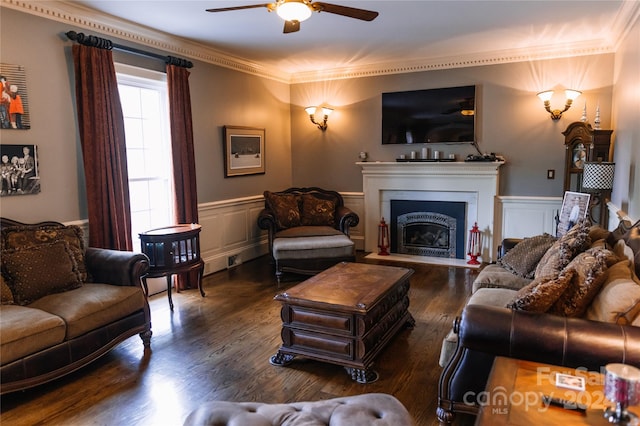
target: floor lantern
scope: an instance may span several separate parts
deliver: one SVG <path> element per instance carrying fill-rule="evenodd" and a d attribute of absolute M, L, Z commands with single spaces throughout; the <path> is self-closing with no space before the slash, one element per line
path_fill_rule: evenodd
<path fill-rule="evenodd" d="M 378 227 L 378 246 L 379 250 L 378 255 L 383 255 L 385 256 L 389 255 L 389 228 L 383 217 Z"/>
<path fill-rule="evenodd" d="M 480 239 L 480 231 L 477 225 L 477 222 L 475 222 L 473 228 L 469 231 L 468 248 L 468 253 L 466 253 L 470 256 L 470 260 L 466 264 L 475 265 L 479 265 L 480 263 L 477 259 L 480 255 L 480 246 L 481 248 Z"/>

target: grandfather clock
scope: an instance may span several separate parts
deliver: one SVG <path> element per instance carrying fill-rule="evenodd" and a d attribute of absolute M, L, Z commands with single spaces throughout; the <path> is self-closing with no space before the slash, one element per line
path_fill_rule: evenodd
<path fill-rule="evenodd" d="M 584 167 L 584 162 L 611 162 L 611 135 L 614 130 L 597 130 L 592 128 L 590 124 L 582 122 L 574 122 L 562 133 L 565 137 L 565 158 L 564 191 L 583 192 L 591 192 L 589 215 L 592 221 L 605 227 L 608 219 L 607 209 L 604 203 L 606 198 L 610 195 L 610 191 L 604 191 L 594 192 L 583 187 Z"/>
<path fill-rule="evenodd" d="M 565 160 L 564 183 L 564 191 L 570 191 L 581 192 L 584 163 L 590 161 L 611 161 L 610 149 L 611 147 L 611 135 L 614 130 L 596 130 L 592 128 L 590 124 L 582 122 L 574 122 L 569 125 L 566 130 L 562 133 L 565 137 Z"/>

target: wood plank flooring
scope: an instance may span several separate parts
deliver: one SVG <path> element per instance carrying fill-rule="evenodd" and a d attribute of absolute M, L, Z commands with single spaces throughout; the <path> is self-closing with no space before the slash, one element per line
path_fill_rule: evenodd
<path fill-rule="evenodd" d="M 1 425 L 181 425 L 188 414 L 202 403 L 211 400 L 282 402 L 317 400 L 373 392 L 391 393 L 405 405 L 419 426 L 438 425 L 435 415 L 438 379 L 441 371 L 438 362 L 441 343 L 470 293 L 472 283 L 479 270 L 420 264 L 401 264 L 365 259 L 360 252 L 357 261 L 413 268 L 415 272 L 411 279 L 410 310 L 416 321 L 415 328 L 402 330 L 377 359 L 375 368 L 381 376 L 377 382 L 364 385 L 352 381 L 342 367 L 299 358 L 289 367 L 274 367 L 267 362 L 280 346 L 280 304 L 273 300 L 274 295 L 298 283 L 290 280 L 278 288 L 267 256 L 247 262 L 234 269 L 206 276 L 203 283 L 206 297 L 201 298 L 197 289 L 186 290 L 174 295 L 175 311 L 169 310 L 166 294 L 152 295 L 150 302 L 152 313 L 152 351 L 144 353 L 141 340 L 136 336 L 127 340 L 96 362 L 64 378 L 36 388 L 2 397 L 0 420 Z M 457 424 L 473 424 L 473 417 L 459 417 Z"/>

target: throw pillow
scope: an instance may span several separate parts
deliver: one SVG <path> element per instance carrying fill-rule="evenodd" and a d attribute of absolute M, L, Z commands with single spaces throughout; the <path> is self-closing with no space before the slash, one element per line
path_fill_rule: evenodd
<path fill-rule="evenodd" d="M 602 286 L 606 278 L 607 262 L 607 258 L 611 256 L 615 256 L 610 250 L 598 248 L 594 248 L 578 254 L 564 270 L 575 270 L 575 274 L 564 292 L 552 307 L 549 312 L 560 315 L 570 317 L 582 317 L 585 313 L 588 307 Z"/>
<path fill-rule="evenodd" d="M 506 306 L 514 310 L 520 310 L 543 313 L 548 311 L 564 292 L 575 274 L 574 270 L 563 271 L 563 272 L 556 277 L 552 278 L 543 277 L 534 279 L 531 283 L 519 290 L 512 301 Z"/>
<path fill-rule="evenodd" d="M 335 201 L 320 198 L 310 194 L 302 194 L 302 203 L 301 224 L 307 226 L 335 226 L 335 213 L 336 205 Z"/>
<path fill-rule="evenodd" d="M 589 248 L 591 242 L 589 238 L 589 221 L 586 219 L 580 221 L 575 225 L 571 229 L 555 242 L 543 256 L 537 266 L 534 275 L 536 278 L 541 277 L 553 277 L 558 275 L 569 263 L 577 254 Z"/>
<path fill-rule="evenodd" d="M 536 267 L 542 257 L 555 242 L 556 238 L 549 234 L 545 234 L 523 239 L 510 250 L 500 259 L 498 260 L 498 264 L 504 268 L 517 275 L 524 278 L 533 278 Z"/>
<path fill-rule="evenodd" d="M 18 249 L 4 250 L 2 254 L 2 264 L 15 301 L 18 305 L 26 305 L 49 294 L 62 292 L 80 287 L 82 284 L 74 257 L 66 241 L 57 241 L 52 243 L 44 244 Z"/>
<path fill-rule="evenodd" d="M 633 264 L 629 259 L 625 259 L 612 266 L 607 270 L 606 278 L 601 289 L 587 309 L 586 318 L 592 320 L 615 323 L 623 325 L 631 324 L 640 312 L 640 280 L 635 275 L 633 271 Z"/>
<path fill-rule="evenodd" d="M 1 274 L 0 277 L 0 304 L 4 305 L 7 304 L 14 304 L 14 302 L 13 295 L 4 278 Z"/>
<path fill-rule="evenodd" d="M 291 227 L 300 226 L 301 222 L 300 208 L 299 206 L 300 196 L 293 194 L 277 194 L 265 190 L 264 195 L 268 208 L 273 211 L 278 229 L 286 229 Z"/>
<path fill-rule="evenodd" d="M 79 273 L 83 282 L 91 281 L 87 271 L 84 258 L 85 254 L 84 234 L 82 230 L 79 226 L 71 225 L 46 225 L 44 226 L 18 226 L 2 229 L 2 236 L 4 244 L 2 249 L 19 249 L 42 244 L 46 244 L 58 241 L 66 241 L 75 259 Z"/>

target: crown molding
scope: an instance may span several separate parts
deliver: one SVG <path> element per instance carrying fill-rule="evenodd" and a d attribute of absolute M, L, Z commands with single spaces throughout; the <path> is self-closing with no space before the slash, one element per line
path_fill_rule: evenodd
<path fill-rule="evenodd" d="M 216 65 L 265 78 L 289 84 L 418 72 L 528 61 L 614 53 L 640 16 L 640 2 L 633 1 L 623 2 L 613 26 L 615 31 L 613 40 L 591 40 L 569 44 L 559 44 L 534 48 L 493 51 L 434 58 L 410 59 L 402 63 L 380 63 L 291 74 L 287 72 L 243 59 L 198 43 L 156 30 L 104 15 L 69 1 L 48 1 L 2 0 L 2 6 L 100 33 L 162 51 Z"/>
<path fill-rule="evenodd" d="M 74 27 L 98 32 L 102 35 L 109 36 L 159 50 L 167 53 L 198 60 L 242 72 L 282 82 L 289 83 L 291 76 L 279 70 L 274 69 L 242 59 L 192 41 L 146 27 L 110 17 L 69 1 L 44 1 L 2 0 L 2 6 L 48 19 L 68 24 Z"/>

